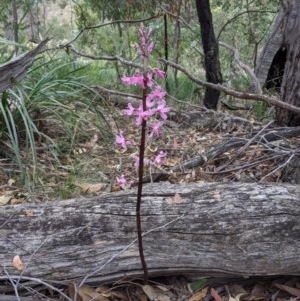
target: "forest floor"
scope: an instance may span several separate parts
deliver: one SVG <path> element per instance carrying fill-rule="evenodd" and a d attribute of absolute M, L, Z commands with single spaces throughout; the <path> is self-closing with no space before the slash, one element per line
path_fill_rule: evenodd
<path fill-rule="evenodd" d="M 286 182 L 300 184 L 300 169 L 298 159 L 300 146 L 299 129 L 291 133 L 289 128 L 275 126 L 272 121 L 260 122 L 254 121 L 249 112 L 240 111 L 233 115 L 225 111 L 213 112 L 198 106 L 191 106 L 180 110 L 173 110 L 163 128 L 162 136 L 152 140 L 146 155 L 151 157 L 162 151 L 168 153 L 162 165 L 145 168 L 145 182 L 166 180 L 173 183 L 196 182 L 250 182 L 254 183 L 265 182 Z M 134 166 L 134 160 L 132 156 L 137 156 L 140 132 L 130 117 L 122 115 L 122 108 L 114 107 L 107 110 L 106 118 L 112 129 L 113 137 L 107 138 L 94 126 L 87 127 L 79 143 L 74 143 L 62 158 L 59 165 L 54 159 L 50 149 L 41 142 L 38 148 L 38 166 L 27 166 L 30 173 L 34 173 L 37 179 L 35 189 L 32 193 L 17 185 L 18 180 L 15 176 L 11 176 L 3 169 L 0 173 L 0 204 L 14 204 L 30 200 L 37 202 L 50 201 L 54 199 L 65 199 L 84 196 L 89 197 L 100 193 L 115 191 L 120 189 L 116 184 L 116 179 L 124 174 L 130 184 L 122 189 L 137 185 L 137 170 Z M 129 140 L 136 139 L 137 145 L 130 144 L 126 152 L 117 147 L 113 140 L 121 129 Z M 64 138 L 59 136 L 63 131 L 58 125 L 46 121 L 43 129 L 52 139 L 56 139 L 57 143 Z"/>
<path fill-rule="evenodd" d="M 290 182 L 299 184 L 299 157 L 300 143 L 299 132 L 297 137 L 284 137 L 289 128 L 276 128 L 272 122 L 257 123 L 249 116 L 244 118 L 245 112 L 232 115 L 227 112 L 213 112 L 194 106 L 182 111 L 173 111 L 164 127 L 163 136 L 152 142 L 148 155 L 162 151 L 167 152 L 167 156 L 162 166 L 158 167 L 153 166 L 145 171 L 145 182 L 154 181 L 169 181 L 174 183 L 223 181 L 232 182 Z M 130 146 L 126 152 L 120 151 L 112 141 L 104 143 L 96 129 L 87 129 L 87 134 L 80 144 L 75 145 L 61 166 L 57 167 L 48 149 L 42 148 L 38 155 L 40 164 L 44 167 L 40 180 L 44 187 L 42 192 L 31 195 L 22 188 L 15 186 L 15 180 L 1 171 L 0 205 L 14 204 L 31 201 L 40 202 L 51 201 L 54 195 L 60 195 L 62 199 L 83 196 L 88 197 L 121 189 L 116 184 L 116 178 L 123 175 L 132 182 L 126 189 L 136 185 L 137 173 L 132 156 L 137 154 L 137 148 Z M 147 287 L 141 281 L 121 282 L 106 286 L 93 287 L 83 286 L 79 291 L 78 301 L 99 300 L 103 301 L 114 300 L 156 300 L 167 301 L 171 300 L 208 301 L 281 301 L 285 300 L 294 301 L 300 299 L 300 279 L 296 277 L 283 277 L 240 279 L 211 279 L 194 283 L 179 276 L 165 279 L 153 279 Z M 139 137 L 139 129 L 135 127 L 134 121 L 123 115 L 120 108 L 114 106 L 114 114 L 107 117 L 115 134 L 123 130 L 128 138 Z M 45 288 L 42 294 L 34 294 L 38 297 L 23 296 L 21 300 L 63 300 Z M 268 138 L 272 132 L 282 135 L 272 141 Z M 14 299 L 5 299 L 5 295 L 0 295 L 0 301 Z M 69 287 L 68 294 L 72 296 L 72 287 Z M 53 131 L 59 133 L 59 127 Z"/>

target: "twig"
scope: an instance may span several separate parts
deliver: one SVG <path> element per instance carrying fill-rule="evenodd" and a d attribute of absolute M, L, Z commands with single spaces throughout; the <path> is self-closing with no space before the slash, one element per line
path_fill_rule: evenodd
<path fill-rule="evenodd" d="M 91 26 L 87 26 L 81 29 L 74 39 L 63 45 L 63 47 L 67 46 L 76 41 L 82 33 L 88 30 L 97 29 L 105 26 L 117 24 L 123 23 L 121 24 L 131 24 L 140 23 L 148 21 L 161 17 L 161 14 L 157 14 L 159 15 L 152 16 L 148 18 L 136 20 L 117 20 L 103 23 L 96 25 Z"/>
<path fill-rule="evenodd" d="M 255 94 L 253 93 L 241 92 L 228 88 L 220 84 L 215 84 L 201 80 L 195 77 L 186 70 L 186 69 L 179 65 L 169 61 L 167 61 L 164 59 L 159 59 L 159 61 L 172 67 L 177 69 L 183 73 L 194 82 L 199 85 L 218 90 L 228 95 L 230 95 L 234 97 L 242 99 L 255 100 L 266 102 L 274 106 L 276 106 L 287 110 L 296 113 L 300 113 L 300 107 L 295 106 L 281 101 L 276 98 L 263 95 Z"/>
<path fill-rule="evenodd" d="M 240 68 L 250 75 L 250 76 L 254 82 L 256 87 L 256 92 L 260 95 L 264 94 L 263 93 L 258 79 L 251 68 L 245 64 L 240 61 L 239 57 L 239 53 L 237 49 L 223 42 L 219 42 L 219 46 L 220 45 L 229 49 L 233 52 L 235 62 L 236 62 L 239 68 Z"/>
<path fill-rule="evenodd" d="M 278 167 L 274 169 L 266 175 L 265 176 L 261 178 L 259 182 L 261 182 L 265 180 L 267 178 L 273 174 L 277 171 L 281 169 L 289 163 L 295 155 L 294 152 L 289 158 L 289 159 L 282 164 L 278 166 Z"/>
<path fill-rule="evenodd" d="M 205 174 L 212 175 L 218 175 L 225 174 L 242 170 L 246 168 L 249 168 L 258 164 L 262 163 L 266 161 L 269 161 L 280 157 L 283 155 L 287 155 L 285 154 L 276 154 L 276 155 L 259 160 L 249 163 L 233 168 L 230 169 L 210 172 L 205 172 Z"/>
<path fill-rule="evenodd" d="M 219 172 L 221 171 L 232 162 L 234 161 L 234 159 L 238 157 L 249 145 L 253 144 L 260 135 L 274 122 L 272 121 L 271 121 L 267 124 L 251 138 L 245 145 L 236 152 L 230 160 L 223 165 L 219 167 L 217 171 Z"/>
<path fill-rule="evenodd" d="M 18 282 L 17 280 L 17 285 L 13 280 L 8 273 L 5 268 L 3 269 L 9 280 L 13 287 L 15 294 L 16 297 L 18 301 L 20 301 L 20 299 L 17 287 L 18 283 Z"/>
<path fill-rule="evenodd" d="M 65 294 L 59 289 L 48 283 L 38 278 L 23 276 L 12 275 L 8 275 L 6 276 L 0 276 L 0 280 L 9 280 L 11 279 L 19 281 L 22 279 L 22 280 L 26 280 L 38 283 L 56 292 L 57 292 L 69 301 L 73 301 L 72 299 Z"/>
<path fill-rule="evenodd" d="M 114 61 L 118 61 L 123 64 L 134 68 L 141 69 L 144 67 L 140 64 L 134 63 L 135 62 L 125 60 L 125 59 L 118 55 L 110 56 L 96 56 L 87 54 L 77 51 L 73 45 L 61 45 L 60 48 L 62 48 L 66 47 L 71 51 L 77 55 L 80 55 L 78 56 L 89 58 L 93 60 L 99 60 Z"/>

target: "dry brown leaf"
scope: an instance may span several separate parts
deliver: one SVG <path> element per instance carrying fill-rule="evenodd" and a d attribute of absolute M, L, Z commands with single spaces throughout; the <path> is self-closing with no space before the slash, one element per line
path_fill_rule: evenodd
<path fill-rule="evenodd" d="M 24 269 L 24 265 L 19 255 L 15 255 L 12 262 L 14 267 L 15 268 L 20 271 L 22 271 Z"/>
<path fill-rule="evenodd" d="M 157 286 L 143 285 L 142 288 L 144 292 L 148 297 L 150 301 L 171 301 L 171 297 L 169 296 L 167 291 L 163 290 L 162 289 L 160 286 Z"/>
<path fill-rule="evenodd" d="M 149 301 L 147 295 L 146 296 L 143 290 L 140 286 L 136 286 L 135 291 L 135 295 L 138 299 L 136 300 L 143 301 Z"/>
<path fill-rule="evenodd" d="M 259 284 L 255 284 L 255 285 L 252 290 L 251 289 L 250 295 L 254 301 L 256 299 L 265 298 L 266 296 L 266 292 L 268 288 L 267 289 L 266 285 Z"/>
<path fill-rule="evenodd" d="M 22 197 L 21 199 L 21 197 L 15 198 L 14 197 L 10 199 L 10 204 L 13 205 L 21 204 L 26 202 L 26 197 Z"/>
<path fill-rule="evenodd" d="M 33 216 L 33 211 L 28 209 L 27 209 L 23 211 L 25 216 Z"/>
<path fill-rule="evenodd" d="M 16 180 L 11 178 L 8 180 L 8 185 L 11 186 L 13 186 L 16 182 Z"/>
<path fill-rule="evenodd" d="M 97 292 L 96 291 L 96 290 L 91 287 L 87 285 L 83 285 L 78 289 L 77 294 L 77 300 L 80 301 L 110 301 L 108 298 Z M 70 284 L 68 288 L 69 294 L 69 295 L 73 300 L 75 296 L 75 291 L 74 284 Z"/>
<path fill-rule="evenodd" d="M 110 297 L 111 295 L 111 291 L 108 286 L 104 285 L 102 285 L 98 287 L 95 290 L 96 292 L 101 294 L 106 297 Z"/>
<path fill-rule="evenodd" d="M 99 192 L 106 191 L 108 184 L 106 183 L 79 183 L 75 185 L 77 186 L 84 190 L 84 192 L 89 193 L 95 193 Z"/>
<path fill-rule="evenodd" d="M 166 198 L 166 202 L 169 204 L 174 204 L 185 203 L 186 201 L 181 197 L 179 193 L 177 193 L 172 197 L 168 197 Z"/>
<path fill-rule="evenodd" d="M 111 295 L 116 298 L 113 298 L 114 299 L 125 300 L 127 301 L 128 299 L 128 297 L 123 293 L 119 291 L 113 291 L 112 290 Z"/>
<path fill-rule="evenodd" d="M 273 285 L 282 290 L 287 292 L 292 295 L 298 297 L 300 297 L 300 289 L 295 288 L 281 284 L 277 283 L 273 284 Z"/>
<path fill-rule="evenodd" d="M 0 205 L 4 205 L 8 204 L 12 197 L 13 196 L 9 196 L 3 195 L 4 196 L 0 196 Z"/>

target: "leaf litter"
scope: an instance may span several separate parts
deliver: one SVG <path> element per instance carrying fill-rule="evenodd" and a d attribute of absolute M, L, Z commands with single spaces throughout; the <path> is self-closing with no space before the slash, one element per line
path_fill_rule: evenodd
<path fill-rule="evenodd" d="M 207 154 L 212 150 L 219 150 L 225 143 L 239 139 L 250 140 L 252 136 L 263 128 L 263 124 L 253 124 L 244 119 L 240 121 L 228 118 L 225 114 L 214 127 L 210 128 L 196 125 L 192 122 L 188 125 L 174 122 L 167 123 L 163 139 L 155 141 L 151 148 L 168 152 L 168 156 L 160 171 L 155 168 L 147 169 L 146 174 L 151 174 L 164 172 L 169 175 L 168 180 L 176 183 L 191 182 L 237 181 L 258 182 L 283 182 L 289 180 L 288 174 L 296 171 L 298 166 L 291 170 L 291 166 L 286 162 L 295 153 L 299 157 L 300 141 L 299 137 L 283 138 L 273 143 L 262 142 L 226 149 L 211 158 L 207 159 Z M 85 141 L 73 146 L 73 151 L 65 157 L 61 166 L 56 166 L 49 151 L 45 150 L 37 155 L 40 165 L 44 166 L 44 174 L 41 172 L 40 179 L 44 190 L 41 194 L 30 195 L 5 173 L 0 172 L 0 205 L 11 205 L 23 202 L 27 202 L 30 197 L 38 201 L 46 201 L 61 194 L 56 190 L 59 183 L 71 183 L 64 197 L 89 196 L 101 193 L 118 190 L 115 184 L 115 179 L 122 173 L 136 180 L 137 174 L 130 157 L 130 152 L 117 152 L 112 142 L 103 143 L 95 128 L 89 132 Z M 170 301 L 175 300 L 206 301 L 295 301 L 300 299 L 300 279 L 281 277 L 270 279 L 261 277 L 245 279 L 222 279 L 222 285 L 216 278 L 209 278 L 204 285 L 195 290 L 189 290 L 192 282 L 184 278 L 172 277 L 163 281 L 168 283 L 163 285 L 151 282 L 146 286 L 139 283 L 139 281 L 95 287 L 84 285 L 77 290 L 78 301 L 103 300 L 153 300 Z M 173 171 L 172 167 L 180 165 L 198 156 L 203 156 L 205 163 L 201 165 L 196 165 L 191 168 L 184 168 Z M 136 129 L 129 123 L 120 118 L 119 121 L 130 136 L 137 135 Z M 170 198 L 169 202 L 179 203 L 184 201 L 179 194 Z M 23 263 L 15 256 L 14 261 L 15 268 L 21 270 Z M 279 129 L 271 126 L 263 131 L 265 135 Z M 75 292 L 74 287 L 69 286 L 68 295 L 73 299 Z M 199 116 L 205 117 L 205 111 L 199 111 Z M 25 216 L 30 216 L 31 212 L 26 212 Z M 58 295 L 52 300 L 60 300 Z"/>

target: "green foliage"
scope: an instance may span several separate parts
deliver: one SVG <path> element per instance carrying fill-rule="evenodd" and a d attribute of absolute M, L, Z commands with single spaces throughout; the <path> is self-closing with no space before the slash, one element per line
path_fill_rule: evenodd
<path fill-rule="evenodd" d="M 48 60 L 41 58 L 29 72 L 27 78 L 13 88 L 3 92 L 0 107 L 0 135 L 1 143 L 6 145 L 6 157 L 10 157 L 18 167 L 23 177 L 24 183 L 30 188 L 34 184 L 36 169 L 38 165 L 36 153 L 37 140 L 42 142 L 45 147 L 50 151 L 59 164 L 61 156 L 71 154 L 75 145 L 82 140 L 90 139 L 87 128 L 93 122 L 103 138 L 108 137 L 110 129 L 106 122 L 103 112 L 98 108 L 96 95 L 89 87 L 85 85 L 83 76 L 84 68 L 74 69 L 73 63 L 65 59 Z M 31 170 L 32 178 L 28 179 L 26 165 L 35 166 L 34 171 Z M 90 120 L 87 124 L 87 114 L 94 117 L 94 121 Z M 21 149 L 25 149 L 26 153 L 22 156 Z"/>
<path fill-rule="evenodd" d="M 90 15 L 97 16 L 98 22 L 102 22 L 106 20 L 131 20 L 141 15 L 146 13 L 150 14 L 153 13 L 156 7 L 156 1 L 135 0 L 135 1 L 125 0 L 103 0 L 99 1 L 89 0 L 82 0 L 79 2 L 77 2 L 78 6 L 76 9 L 76 15 L 81 19 L 81 25 L 86 26 L 96 24 L 91 24 L 89 17 Z M 95 20 L 94 18 L 91 20 Z M 89 13 L 89 15 L 86 14 Z"/>
<path fill-rule="evenodd" d="M 177 81 L 178 79 L 178 85 L 176 86 L 173 75 L 168 77 L 168 81 L 171 93 L 171 96 L 179 100 L 186 102 L 191 101 L 195 96 L 195 90 L 197 89 L 197 85 L 190 80 L 184 75 L 179 75 Z"/>
<path fill-rule="evenodd" d="M 22 181 L 30 186 L 37 178 L 39 164 L 36 149 L 37 141 L 41 141 L 52 154 L 57 163 L 71 155 L 75 145 L 90 138 L 87 128 L 93 124 L 103 139 L 110 135 L 110 129 L 106 123 L 102 105 L 105 102 L 88 87 L 96 84 L 113 90 L 121 90 L 120 77 L 124 74 L 130 74 L 130 68 L 116 61 L 96 60 L 92 62 L 70 53 L 68 57 L 61 57 L 60 50 L 48 52 L 49 56 L 43 55 L 34 64 L 25 80 L 0 95 L 0 141 L 2 145 L 1 156 L 13 160 L 14 168 L 19 170 L 23 176 Z M 17 45 L 20 53 L 25 48 L 30 30 L 28 14 L 30 10 L 38 19 L 37 30 L 41 37 L 47 34 L 54 37 L 49 44 L 51 47 L 68 42 L 83 28 L 118 20 L 127 20 L 127 23 L 117 23 L 86 30 L 72 43 L 75 48 L 91 56 L 113 56 L 118 55 L 129 61 L 140 63 L 139 59 L 132 50 L 134 43 L 138 41 L 137 32 L 140 23 L 131 22 L 159 14 L 160 17 L 143 23 L 149 28 L 154 29 L 155 49 L 149 63 L 152 67 L 159 67 L 157 59 L 164 56 L 164 38 L 163 7 L 174 15 L 168 15 L 169 61 L 176 61 L 197 77 L 203 78 L 203 65 L 204 59 L 200 42 L 200 30 L 195 8 L 195 1 L 123 0 L 82 0 L 72 1 L 73 20 L 61 20 L 60 14 L 52 14 L 52 19 L 46 21 L 39 18 L 41 9 L 45 7 L 47 14 L 50 1 L 17 0 L 19 22 L 20 44 L 7 41 L 12 38 L 12 6 L 10 0 L 0 0 L 0 35 L 6 38 L 0 38 L 0 64 L 12 59 Z M 241 60 L 252 68 L 256 66 L 258 50 L 262 48 L 275 15 L 280 4 L 278 0 L 231 1 L 219 0 L 211 0 L 215 32 L 220 40 L 234 47 L 239 51 Z M 169 68 L 167 80 L 170 88 L 170 97 L 184 102 L 195 101 L 200 102 L 201 96 L 195 94 L 200 89 L 178 71 L 177 78 L 174 70 Z M 246 90 L 250 79 L 237 69 L 230 50 L 220 47 L 220 57 L 224 82 L 238 90 Z M 258 102 L 254 112 L 259 119 L 264 118 L 268 112 L 267 105 Z M 66 189 L 61 191 L 61 197 L 68 197 L 73 188 L 72 183 L 75 174 L 66 180 Z M 180 31 L 175 31 L 176 16 L 179 11 L 181 16 L 187 23 L 180 21 Z M 57 7 L 61 10 L 65 9 L 69 1 L 63 0 L 56 0 Z M 132 86 L 132 93 L 139 92 Z M 76 22 L 77 30 L 72 27 Z M 176 43 L 179 38 L 178 49 Z"/>

